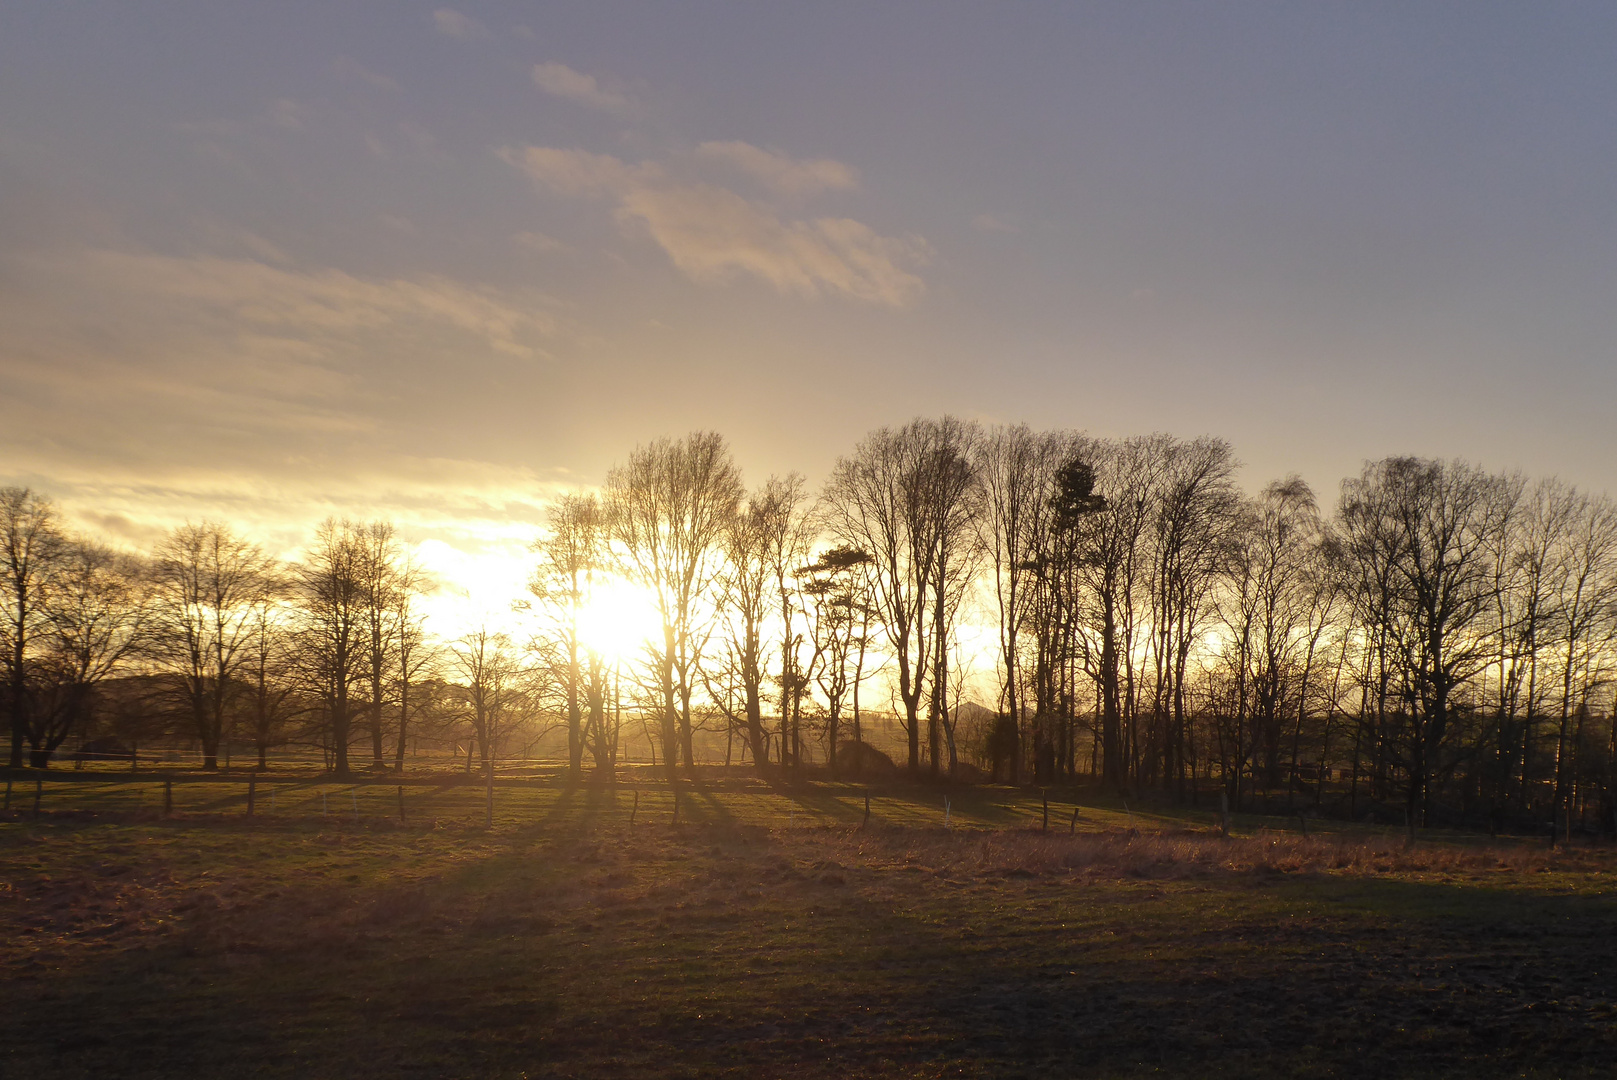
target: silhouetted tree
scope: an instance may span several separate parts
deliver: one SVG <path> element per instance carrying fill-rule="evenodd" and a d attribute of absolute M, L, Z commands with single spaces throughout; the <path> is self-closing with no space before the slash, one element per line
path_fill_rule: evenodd
<path fill-rule="evenodd" d="M 699 431 L 677 441 L 664 438 L 637 448 L 625 463 L 609 472 L 605 501 L 609 530 L 632 577 L 651 593 L 661 621 L 661 640 L 649 643 L 653 685 L 660 701 L 664 761 L 672 780 L 682 750 L 687 768 L 694 768 L 692 700 L 702 652 L 714 615 L 711 600 L 722 566 L 722 544 L 743 493 L 741 478 L 720 435 Z"/>
<path fill-rule="evenodd" d="M 0 570 L 4 612 L 0 628 L 0 644 L 4 651 L 5 702 L 11 738 L 9 765 L 13 768 L 21 767 L 24 747 L 33 719 L 35 700 L 32 678 L 41 636 L 47 625 L 46 601 L 66 543 L 58 527 L 55 507 L 49 500 L 26 488 L 0 488 Z"/>
<path fill-rule="evenodd" d="M 263 601 L 274 594 L 279 580 L 273 560 L 221 522 L 205 522 L 178 527 L 159 544 L 154 561 L 154 648 L 161 664 L 175 679 L 203 756 L 203 769 L 216 770 L 219 750 L 242 665 L 247 662 L 254 637 L 255 615 Z"/>

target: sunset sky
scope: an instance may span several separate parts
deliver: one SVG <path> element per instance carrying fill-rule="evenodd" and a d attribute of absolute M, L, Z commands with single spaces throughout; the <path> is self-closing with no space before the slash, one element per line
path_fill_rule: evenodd
<path fill-rule="evenodd" d="M 795 467 L 816 482 L 865 431 L 926 413 L 1079 428 L 1098 435 L 1215 433 L 1234 443 L 1248 488 L 1299 471 L 1327 500 L 1364 459 L 1399 453 L 1458 457 L 1617 491 L 1617 7 L 1607 4 L 1368 3 L 814 4 L 13 3 L 0 9 L 0 481 L 44 490 L 81 525 L 141 547 L 183 519 L 220 518 L 289 554 L 326 515 L 388 516 L 469 602 L 504 606 L 551 493 L 596 483 L 637 441 L 707 427 L 727 435 L 750 481 Z"/>

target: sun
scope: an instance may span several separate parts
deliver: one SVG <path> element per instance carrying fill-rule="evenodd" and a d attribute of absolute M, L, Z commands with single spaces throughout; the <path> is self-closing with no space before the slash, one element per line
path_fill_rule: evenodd
<path fill-rule="evenodd" d="M 585 646 L 608 660 L 632 660 L 640 655 L 646 643 L 661 634 L 661 624 L 652 596 L 647 591 L 621 579 L 611 579 L 594 584 L 588 603 L 580 613 L 579 633 Z"/>

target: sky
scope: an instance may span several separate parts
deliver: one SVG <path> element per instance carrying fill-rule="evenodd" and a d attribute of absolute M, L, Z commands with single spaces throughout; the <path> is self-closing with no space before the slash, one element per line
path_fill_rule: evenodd
<path fill-rule="evenodd" d="M 1297 472 L 1330 504 L 1341 478 L 1388 454 L 1457 457 L 1617 493 L 1617 7 L 1608 4 L 1362 3 L 433 3 L 0 2 L 0 480 L 49 493 L 78 528 L 142 547 L 182 520 L 220 519 L 287 555 L 327 516 L 389 517 L 468 617 L 509 605 L 551 496 L 596 485 L 640 441 L 706 428 L 725 433 L 750 482 L 795 468 L 815 483 L 870 429 L 939 413 L 1115 436 L 1162 431 L 1229 439 L 1249 489 Z"/>

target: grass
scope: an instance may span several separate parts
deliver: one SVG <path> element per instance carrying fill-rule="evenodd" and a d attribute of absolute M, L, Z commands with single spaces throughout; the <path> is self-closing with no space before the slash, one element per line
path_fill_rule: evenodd
<path fill-rule="evenodd" d="M 863 789 L 828 787 L 793 792 L 725 776 L 685 796 L 678 826 L 665 789 L 601 788 L 497 787 L 495 827 L 481 827 L 484 790 L 437 783 L 408 786 L 405 823 L 396 821 L 397 788 L 290 782 L 250 820 L 232 784 L 175 783 L 175 816 L 164 818 L 151 783 L 48 784 L 35 821 L 31 785 L 0 824 L 0 1062 L 12 1076 L 602 1076 L 1607 1076 L 1617 1047 L 1617 860 L 1610 849 L 1424 840 L 1345 830 L 1303 837 L 1251 819 L 1220 839 L 1207 816 L 1084 805 L 1075 834 L 1052 802 L 1052 832 L 1039 833 L 1040 794 L 999 789 L 951 792 L 951 829 L 942 829 L 942 793 L 894 788 L 873 798 L 871 827 L 861 830 Z"/>

